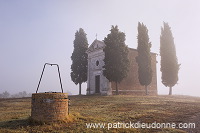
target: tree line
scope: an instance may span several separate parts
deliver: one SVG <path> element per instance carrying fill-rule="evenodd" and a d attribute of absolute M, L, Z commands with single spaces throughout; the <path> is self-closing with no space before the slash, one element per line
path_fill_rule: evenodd
<path fill-rule="evenodd" d="M 28 93 L 25 91 L 19 92 L 15 94 L 12 94 L 12 95 L 7 91 L 2 92 L 4 93 L 0 93 L 0 98 L 18 98 L 27 97 L 31 97 L 32 93 Z"/>
<path fill-rule="evenodd" d="M 105 37 L 103 41 L 106 45 L 104 49 L 105 55 L 104 61 L 105 65 L 103 67 L 103 75 L 111 82 L 115 82 L 116 86 L 116 94 L 119 94 L 117 85 L 127 76 L 129 68 L 130 63 L 128 57 L 128 46 L 125 44 L 126 36 L 124 32 L 119 31 L 118 26 L 111 26 L 110 33 Z M 169 88 L 169 95 L 172 95 L 172 87 L 177 84 L 180 65 L 178 62 L 176 54 L 176 50 L 173 37 L 170 26 L 164 22 L 161 28 L 160 43 L 161 68 L 160 70 L 162 74 L 161 78 L 164 85 Z M 151 49 L 152 45 L 149 39 L 147 26 L 142 23 L 138 22 L 138 32 L 137 41 L 138 45 L 137 48 L 138 54 L 136 58 L 136 61 L 138 65 L 138 78 L 141 85 L 145 87 L 146 95 L 148 95 L 148 86 L 152 80 L 151 55 Z M 85 31 L 81 27 L 75 34 L 74 46 L 74 50 L 71 57 L 72 62 L 71 69 L 71 78 L 74 83 L 79 85 L 79 95 L 81 95 L 81 84 L 87 81 L 87 72 L 88 64 L 87 59 L 88 57 L 86 51 L 89 45 L 87 39 Z"/>

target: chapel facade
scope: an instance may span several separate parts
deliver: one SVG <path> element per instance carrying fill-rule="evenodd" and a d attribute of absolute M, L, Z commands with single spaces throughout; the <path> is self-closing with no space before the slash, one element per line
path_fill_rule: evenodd
<path fill-rule="evenodd" d="M 115 89 L 115 83 L 113 82 L 109 82 L 107 78 L 103 75 L 103 70 L 104 62 L 103 60 L 105 56 L 105 54 L 103 50 L 105 46 L 105 43 L 101 41 L 97 40 L 95 40 L 89 47 L 87 51 L 88 57 L 88 70 L 87 91 L 87 95 L 97 94 L 104 95 L 109 95 L 116 94 Z M 118 84 L 118 88 L 119 94 L 140 95 L 144 95 L 146 94 L 145 87 L 141 85 L 140 84 L 138 77 L 138 65 L 135 58 L 137 55 L 137 50 L 132 48 L 129 48 L 129 52 L 128 57 L 130 62 L 130 66 L 129 71 L 127 77 L 120 82 L 120 84 Z M 148 87 L 148 91 L 149 95 L 157 95 L 157 82 L 156 63 L 157 63 L 156 58 L 156 53 L 151 53 L 151 58 L 152 58 L 151 62 L 153 73 L 152 81 L 150 85 Z"/>

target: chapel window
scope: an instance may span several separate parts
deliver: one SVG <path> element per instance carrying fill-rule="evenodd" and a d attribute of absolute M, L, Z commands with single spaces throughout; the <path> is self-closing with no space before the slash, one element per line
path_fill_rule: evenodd
<path fill-rule="evenodd" d="M 96 66 L 99 66 L 99 61 L 97 59 L 96 64 Z"/>

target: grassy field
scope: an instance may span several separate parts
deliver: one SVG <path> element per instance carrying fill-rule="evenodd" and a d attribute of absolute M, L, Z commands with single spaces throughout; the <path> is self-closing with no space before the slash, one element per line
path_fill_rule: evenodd
<path fill-rule="evenodd" d="M 200 116 L 200 98 L 196 97 L 182 96 L 126 96 L 121 95 L 117 96 L 70 96 L 70 114 L 69 118 L 64 121 L 59 122 L 50 124 L 41 124 L 34 123 L 30 121 L 31 105 L 31 98 L 5 99 L 0 99 L 0 132 L 55 132 L 94 132 L 130 132 L 147 133 L 152 132 L 163 133 L 196 132 L 200 132 L 199 128 Z M 123 126 L 120 128 L 110 128 L 108 131 L 108 123 L 114 127 L 116 126 L 118 122 L 123 123 L 176 123 L 177 126 L 180 123 L 195 123 L 196 128 L 190 129 L 166 128 L 158 128 L 160 129 L 150 128 L 152 129 L 147 128 L 143 129 L 139 128 L 123 128 Z M 105 128 L 87 128 L 85 123 L 105 123 Z"/>

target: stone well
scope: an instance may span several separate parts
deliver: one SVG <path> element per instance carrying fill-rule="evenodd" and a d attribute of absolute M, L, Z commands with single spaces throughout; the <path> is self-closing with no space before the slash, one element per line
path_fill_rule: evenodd
<path fill-rule="evenodd" d="M 32 94 L 32 103 L 31 118 L 34 120 L 46 122 L 52 122 L 56 121 L 63 120 L 68 116 L 68 94 L 66 93 L 36 93 Z"/>

